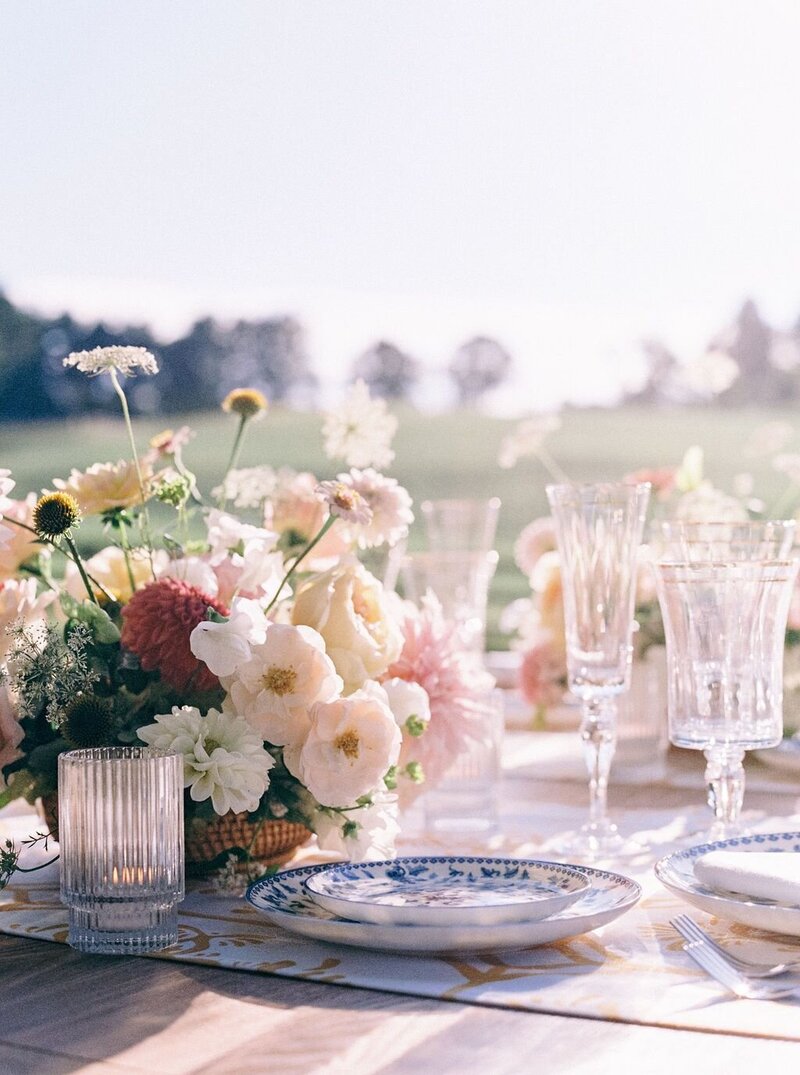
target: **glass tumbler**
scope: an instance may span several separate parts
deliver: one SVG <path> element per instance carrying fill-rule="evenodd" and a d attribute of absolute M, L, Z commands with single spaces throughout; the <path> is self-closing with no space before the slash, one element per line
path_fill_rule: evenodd
<path fill-rule="evenodd" d="M 739 834 L 745 778 L 742 762 L 746 750 L 776 746 L 782 738 L 783 658 L 788 614 L 798 567 L 797 561 L 661 562 L 656 565 L 656 579 L 667 644 L 669 733 L 672 744 L 705 752 L 708 801 L 716 819 L 706 837 L 714 841 Z"/>
<path fill-rule="evenodd" d="M 177 941 L 177 903 L 184 898 L 183 767 L 181 755 L 165 753 L 142 745 L 76 750 L 58 756 L 59 803 L 58 812 L 61 861 L 61 899 L 69 908 L 69 944 L 80 951 L 115 954 L 139 954 L 167 947 Z"/>

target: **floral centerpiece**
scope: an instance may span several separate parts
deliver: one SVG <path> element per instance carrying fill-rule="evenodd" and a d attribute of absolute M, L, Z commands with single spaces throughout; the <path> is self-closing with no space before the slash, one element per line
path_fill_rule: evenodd
<path fill-rule="evenodd" d="M 247 427 L 267 411 L 267 400 L 255 388 L 234 389 L 221 405 L 237 421 L 228 467 L 206 502 L 184 457 L 193 433 L 186 427 L 157 436 L 143 455 L 137 451 L 123 379 L 159 370 L 154 356 L 140 347 L 112 347 L 70 355 L 64 363 L 86 375 L 109 377 L 122 407 L 132 458 L 53 478 L 53 489 L 14 500 L 12 474 L 0 469 L 0 807 L 15 797 L 55 803 L 58 755 L 65 750 L 141 742 L 183 755 L 188 848 L 221 822 L 237 821 L 222 839 L 222 854 L 250 855 L 258 833 L 273 824 L 294 826 L 295 845 L 314 832 L 322 846 L 356 859 L 392 855 L 401 796 L 411 797 L 423 778 L 434 779 L 482 728 L 472 700 L 485 686 L 431 598 L 416 607 L 387 592 L 359 560 L 359 553 L 403 538 L 413 518 L 408 491 L 377 469 L 391 464 L 396 419 L 359 382 L 338 412 L 327 415 L 323 429 L 328 457 L 343 459 L 349 470 L 328 481 L 284 468 L 237 466 Z M 101 518 L 109 543 L 89 557 L 80 550 L 80 523 L 90 515 Z M 166 512 L 170 521 L 157 537 L 156 519 Z M 7 848 L 6 872 L 15 854 Z"/>
<path fill-rule="evenodd" d="M 547 516 L 532 521 L 519 533 L 514 550 L 516 564 L 529 582 L 530 596 L 511 603 L 504 612 L 500 625 L 512 636 L 512 647 L 520 652 L 519 690 L 532 709 L 534 726 L 545 726 L 551 711 L 563 705 L 568 692 L 564 620 L 559 557 L 553 520 Z M 772 467 L 784 478 L 785 486 L 777 501 L 769 506 L 754 494 L 753 476 L 745 471 L 735 477 L 733 493 L 720 489 L 704 474 L 704 455 L 700 446 L 689 447 L 680 464 L 632 472 L 624 480 L 651 482 L 653 518 L 704 522 L 712 519 L 739 522 L 762 518 L 782 518 L 796 508 L 800 493 L 800 455 L 782 451 L 794 430 L 784 422 L 770 422 L 755 431 L 743 447 L 745 458 L 771 457 Z M 657 549 L 644 547 L 637 583 L 634 663 L 663 655 L 664 632 L 650 559 Z M 559 419 L 553 415 L 526 420 L 502 443 L 499 465 L 509 468 L 526 455 L 536 456 L 555 480 L 569 480 L 546 447 L 547 435 L 559 428 Z M 800 727 L 800 583 L 790 614 L 786 642 L 785 677 L 785 726 L 788 734 Z"/>

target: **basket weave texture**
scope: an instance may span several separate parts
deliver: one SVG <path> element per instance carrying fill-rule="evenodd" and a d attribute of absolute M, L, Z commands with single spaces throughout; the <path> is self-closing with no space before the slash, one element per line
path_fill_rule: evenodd
<path fill-rule="evenodd" d="M 258 824 L 249 820 L 247 813 L 235 814 L 229 813 L 210 821 L 187 820 L 185 827 L 185 855 L 187 866 L 201 869 L 214 861 L 217 857 L 234 848 L 249 849 L 252 842 L 251 857 L 263 865 L 279 865 L 288 860 L 296 848 L 306 842 L 312 834 L 303 825 L 283 820 L 270 820 L 263 822 L 257 833 Z M 53 837 L 58 839 L 58 794 L 50 794 L 41 800 L 44 819 Z"/>

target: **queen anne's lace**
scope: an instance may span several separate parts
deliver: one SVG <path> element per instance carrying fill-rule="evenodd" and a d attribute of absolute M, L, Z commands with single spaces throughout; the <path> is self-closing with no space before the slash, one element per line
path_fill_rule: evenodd
<path fill-rule="evenodd" d="M 125 376 L 132 376 L 138 368 L 145 374 L 158 374 L 158 364 L 153 354 L 143 347 L 125 346 L 98 347 L 89 351 L 73 352 L 63 360 L 64 367 L 73 367 L 92 376 L 113 370 Z"/>

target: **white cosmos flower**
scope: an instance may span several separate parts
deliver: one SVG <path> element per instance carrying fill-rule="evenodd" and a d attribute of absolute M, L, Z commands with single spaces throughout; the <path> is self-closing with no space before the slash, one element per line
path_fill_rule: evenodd
<path fill-rule="evenodd" d="M 267 742 L 288 748 L 284 755 L 287 766 L 293 772 L 295 753 L 291 748 L 300 748 L 310 728 L 309 711 L 316 702 L 329 702 L 342 691 L 342 681 L 326 652 L 323 638 L 310 627 L 269 623 L 264 641 L 252 646 L 249 658 L 238 665 L 233 674 L 221 678 L 222 687 L 228 692 L 224 705 L 225 710 L 232 710 L 245 719 Z"/>
<path fill-rule="evenodd" d="M 348 522 L 364 526 L 372 521 L 372 512 L 361 494 L 355 490 L 345 476 L 345 480 L 325 481 L 319 483 L 315 490 L 317 497 L 326 504 L 331 515 L 339 517 Z"/>
<path fill-rule="evenodd" d="M 267 465 L 230 470 L 222 483 L 211 491 L 216 500 L 231 501 L 235 507 L 243 509 L 260 507 L 275 491 L 278 485 L 278 474 L 273 468 Z"/>
<path fill-rule="evenodd" d="M 320 849 L 331 852 L 339 852 L 352 862 L 392 859 L 395 855 L 395 842 L 400 830 L 398 819 L 398 796 L 383 790 L 373 795 L 372 804 L 357 810 L 349 811 L 345 817 L 338 813 L 322 810 L 317 811 L 312 822 L 312 827 L 317 836 Z"/>
<path fill-rule="evenodd" d="M 185 582 L 210 597 L 216 597 L 219 590 L 217 575 L 207 560 L 197 556 L 189 556 L 169 560 L 161 570 L 157 569 L 157 576 L 174 578 Z"/>
<path fill-rule="evenodd" d="M 356 530 L 359 548 L 371 548 L 386 544 L 392 546 L 405 537 L 414 518 L 411 508 L 412 500 L 406 489 L 394 479 L 384 476 L 372 468 L 361 470 L 353 469 L 347 474 L 339 474 L 338 480 L 349 485 L 361 496 L 373 514 L 371 520 Z"/>
<path fill-rule="evenodd" d="M 63 360 L 64 367 L 73 367 L 92 376 L 109 371 L 115 371 L 129 377 L 138 369 L 147 374 L 158 374 L 158 367 L 155 357 L 146 348 L 131 346 L 109 346 L 96 348 L 90 351 L 73 352 Z"/>
<path fill-rule="evenodd" d="M 204 717 L 196 707 L 175 706 L 170 714 L 156 715 L 156 723 L 139 729 L 138 737 L 151 746 L 180 754 L 183 758 L 185 787 L 189 788 L 191 799 L 198 802 L 210 799 L 217 814 L 255 810 L 269 785 L 269 772 L 275 761 L 265 749 L 260 736 L 242 719 L 233 714 L 211 709 Z"/>
<path fill-rule="evenodd" d="M 190 636 L 190 647 L 194 656 L 205 663 L 214 675 L 220 677 L 233 675 L 238 667 L 251 658 L 253 646 L 261 644 L 265 640 L 268 622 L 260 605 L 255 601 L 245 598 L 236 598 L 233 603 L 229 618 L 223 621 L 206 620 L 196 625 Z"/>
<path fill-rule="evenodd" d="M 401 744 L 401 734 L 390 708 L 371 692 L 359 690 L 344 698 L 314 705 L 310 713 L 311 727 L 298 759 L 298 777 L 322 806 L 345 807 L 354 804 L 360 797 L 373 791 L 380 786 L 388 770 L 397 762 Z"/>
<path fill-rule="evenodd" d="M 352 387 L 345 401 L 334 411 L 327 413 L 323 426 L 326 456 L 331 459 L 342 459 L 349 467 L 364 467 L 373 466 L 379 469 L 387 468 L 395 458 L 390 446 L 398 425 L 397 419 L 388 412 L 385 400 L 371 398 L 368 386 L 360 378 Z"/>

